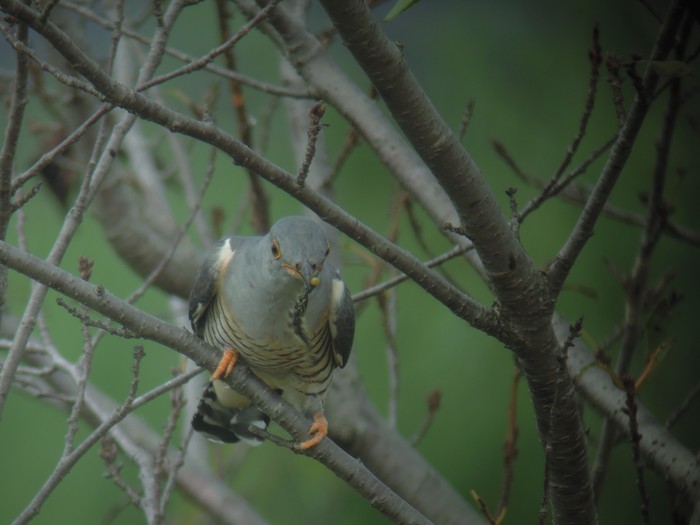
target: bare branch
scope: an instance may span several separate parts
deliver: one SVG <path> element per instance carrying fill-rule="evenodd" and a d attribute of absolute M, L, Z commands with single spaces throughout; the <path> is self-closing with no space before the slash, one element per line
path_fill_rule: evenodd
<path fill-rule="evenodd" d="M 25 109 L 27 103 L 28 61 L 24 54 L 16 51 L 16 65 L 13 90 L 4 137 L 3 144 L 0 150 L 0 240 L 4 240 L 7 234 L 10 218 L 13 212 L 11 185 L 13 166 Z M 2 319 L 5 308 L 8 282 L 7 269 L 0 267 L 0 322 Z M 23 24 L 19 24 L 16 30 L 17 40 L 25 44 L 28 37 L 28 28 Z M 0 375 L 0 416 L 4 399 L 2 383 L 2 375 Z"/>
<path fill-rule="evenodd" d="M 126 133 L 135 120 L 134 115 L 126 115 L 113 130 L 111 138 L 101 157 L 98 165 L 94 171 L 89 170 L 84 178 L 77 198 L 70 213 L 67 214 L 61 230 L 47 259 L 50 264 L 59 264 L 81 222 L 87 208 L 105 177 L 114 158 L 112 152 L 116 151 Z M 35 287 L 26 308 L 12 348 L 0 373 L 0 416 L 10 388 L 16 368 L 21 360 L 25 347 L 46 294 L 48 287 L 40 285 Z M 150 77 L 155 69 L 162 55 L 161 47 L 155 46 L 141 69 L 140 80 Z M 181 2 L 173 2 L 168 9 L 168 24 L 160 28 L 157 40 L 165 40 L 182 6 Z M 19 4 L 31 12 L 34 23 L 40 23 L 40 14 Z M 49 20 L 43 27 L 56 27 Z M 65 34 L 61 33 L 62 38 L 69 41 Z"/>
<path fill-rule="evenodd" d="M 316 144 L 321 128 L 320 122 L 326 110 L 324 106 L 320 101 L 311 107 L 309 111 L 310 121 L 307 133 L 308 139 L 304 160 L 298 172 L 296 181 L 298 185 L 303 186 L 308 175 L 309 168 L 316 152 Z"/>
<path fill-rule="evenodd" d="M 642 92 L 637 94 L 633 102 L 628 115 L 590 198 L 584 208 L 574 229 L 564 245 L 560 250 L 555 261 L 548 270 L 548 280 L 553 291 L 558 295 L 576 259 L 593 233 L 593 229 L 612 190 L 631 152 L 631 148 L 648 111 L 648 101 L 652 94 L 658 81 L 659 76 L 653 67 L 647 66 L 642 82 Z M 660 30 L 653 50 L 650 55 L 649 62 L 664 60 L 672 48 L 684 11 L 679 2 L 673 2 L 668 11 L 667 16 Z"/>
<path fill-rule="evenodd" d="M 454 314 L 467 320 L 475 326 L 489 331 L 493 329 L 493 318 L 476 302 L 457 290 L 442 278 L 425 268 L 409 253 L 391 244 L 330 201 L 306 187 L 299 188 L 294 177 L 258 155 L 211 124 L 193 120 L 159 105 L 121 84 L 116 83 L 76 46 L 66 40 L 65 34 L 49 22 L 38 30 L 53 43 L 73 62 L 75 68 L 88 78 L 116 104 L 123 104 L 136 114 L 159 123 L 174 132 L 179 132 L 204 140 L 226 152 L 243 165 L 248 167 L 287 192 L 312 209 L 320 216 L 410 276 L 430 293 L 452 309 Z M 36 23 L 37 13 L 13 0 L 5 0 L 9 5 L 5 6 L 8 11 L 23 19 Z"/>
<path fill-rule="evenodd" d="M 694 501 L 700 500 L 700 464 L 694 454 L 685 447 L 637 400 L 637 424 L 641 439 L 639 443 L 640 451 L 647 464 L 666 479 L 670 480 L 676 488 L 687 494 Z M 596 409 L 609 417 L 618 430 L 628 435 L 629 429 L 629 419 L 623 410 L 626 403 L 627 395 L 613 380 L 610 374 L 597 365 L 598 361 L 580 341 L 576 340 L 568 352 L 566 364 L 570 375 L 574 378 L 577 388 Z M 554 323 L 558 338 L 562 341 L 569 337 L 569 323 L 556 316 Z"/>
<path fill-rule="evenodd" d="M 269 94 L 293 98 L 313 98 L 313 94 L 308 92 L 262 82 L 212 63 L 208 63 L 203 67 L 208 71 L 227 79 L 236 81 Z M 73 2 L 62 0 L 60 6 L 75 12 L 95 22 L 108 29 L 116 29 L 115 23 L 98 15 L 92 10 Z M 146 45 L 150 48 L 154 44 L 152 40 L 124 26 L 120 32 L 125 36 Z M 166 46 L 164 53 L 182 62 L 191 63 L 198 58 Z"/>
<path fill-rule="evenodd" d="M 0 241 L 0 262 L 79 301 L 89 307 L 119 322 L 126 328 L 138 332 L 141 337 L 158 342 L 179 352 L 211 372 L 217 368 L 220 353 L 188 332 L 168 324 L 118 299 L 103 288 L 89 284 L 43 261 Z M 428 520 L 392 491 L 359 462 L 345 453 L 329 439 L 325 439 L 308 454 L 321 462 L 364 496 L 372 501 L 378 509 L 391 519 L 399 521 L 428 524 Z M 309 422 L 258 379 L 243 363 L 238 363 L 227 383 L 251 400 L 297 439 L 304 436 L 309 426 Z M 31 515 L 38 509 L 32 506 Z"/>

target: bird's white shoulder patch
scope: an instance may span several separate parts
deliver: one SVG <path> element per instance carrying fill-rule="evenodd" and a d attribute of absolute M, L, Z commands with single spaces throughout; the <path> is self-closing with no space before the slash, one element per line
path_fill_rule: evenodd
<path fill-rule="evenodd" d="M 232 261 L 235 255 L 235 249 L 231 246 L 232 240 L 229 238 L 222 243 L 216 254 L 216 258 L 214 264 L 216 266 L 218 277 L 218 281 L 219 283 L 226 273 L 227 268 Z"/>
<path fill-rule="evenodd" d="M 231 239 L 229 238 L 223 243 L 217 253 L 216 261 L 217 265 L 221 267 L 229 263 L 236 253 L 231 244 Z"/>

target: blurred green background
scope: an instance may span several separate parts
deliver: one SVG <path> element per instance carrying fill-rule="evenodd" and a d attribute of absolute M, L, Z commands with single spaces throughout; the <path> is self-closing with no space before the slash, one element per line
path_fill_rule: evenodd
<path fill-rule="evenodd" d="M 579 125 L 590 69 L 587 57 L 594 23 L 599 23 L 603 50 L 627 57 L 634 52 L 647 55 L 659 23 L 637 2 L 571 1 L 492 2 L 425 0 L 384 26 L 390 37 L 402 43 L 406 57 L 434 103 L 449 124 L 457 130 L 467 99 L 475 100 L 475 111 L 464 142 L 508 214 L 507 188 L 516 186 L 521 206 L 538 192 L 515 178 L 495 152 L 491 141 L 500 140 L 527 174 L 545 180 L 554 173 Z M 415 285 L 405 284 L 398 288 L 398 346 L 400 353 L 399 431 L 411 437 L 425 418 L 427 397 L 435 388 L 442 392 L 442 405 L 419 450 L 466 499 L 473 488 L 494 508 L 500 493 L 509 390 L 514 370 L 512 355 L 502 345 L 465 325 Z M 225 462 L 235 455 L 235 469 L 226 473 L 227 483 L 272 523 L 386 523 L 385 519 L 332 474 L 313 461 L 267 444 L 246 453 L 219 446 L 212 456 Z M 3 413 L 0 429 L 0 523 L 10 522 L 27 504 L 54 468 L 63 448 L 66 414 L 13 390 Z M 603 341 L 620 321 L 624 308 L 622 288 L 604 260 L 627 273 L 639 247 L 640 229 L 602 217 L 558 304 L 559 312 L 573 320 L 583 315 L 586 341 Z M 661 420 L 676 408 L 699 379 L 698 338 L 692 326 L 700 306 L 696 274 L 700 261 L 697 249 L 672 239 L 663 239 L 654 257 L 653 278 L 672 268 L 677 274 L 671 287 L 685 295 L 666 330 L 675 343 L 653 374 L 640 396 Z M 105 469 L 95 449 L 79 462 L 48 501 L 34 523 L 141 523 L 143 516 L 128 505 L 126 495 L 102 475 Z M 361 145 L 348 161 L 336 184 L 337 202 L 373 228 L 386 234 L 396 185 L 366 145 Z M 539 509 L 544 465 L 525 383 L 520 382 L 518 394 L 519 451 L 506 523 L 535 522 Z M 696 128 L 687 117 L 681 117 L 673 147 L 668 197 L 676 210 L 672 220 L 696 230 L 700 227 L 695 205 L 699 194 Z M 140 278 L 124 265 L 102 238 L 99 226 L 88 216 L 64 259 L 63 268 L 76 273 L 78 255 L 96 260 L 92 279 L 123 298 L 139 286 Z M 355 349 L 363 379 L 373 402 L 386 414 L 388 379 L 384 338 L 376 303 L 372 302 L 358 319 Z M 520 233 L 525 248 L 539 265 L 545 266 L 557 252 L 578 217 L 578 206 L 551 200 L 527 220 Z M 645 208 L 638 195 L 648 188 L 664 103 L 650 113 L 632 157 L 611 199 L 614 206 L 643 215 Z M 600 509 L 602 523 L 639 522 L 639 495 L 635 486 L 630 447 L 623 443 L 615 449 Z M 133 342 L 108 336 L 97 349 L 90 380 L 120 401 L 127 395 Z M 29 251 L 42 257 L 48 254 L 65 212 L 45 188 L 25 208 Z M 226 225 L 231 224 L 244 200 L 246 181 L 243 171 L 219 154 L 214 178 L 203 207 L 208 218 L 214 206 L 227 210 Z M 212 2 L 190 7 L 174 31 L 171 46 L 203 55 L 217 42 Z M 277 55 L 264 38 L 255 32 L 235 47 L 240 71 L 275 83 L 278 78 Z M 78 360 L 82 345 L 79 322 L 55 304 L 56 293 L 50 292 L 44 308 L 54 342 L 68 357 Z M 595 112 L 574 166 L 615 132 L 616 122 L 604 71 Z M 180 363 L 177 354 L 146 341 L 141 392 L 162 383 Z M 187 112 L 181 94 L 201 102 L 204 91 L 222 80 L 196 73 L 162 89 L 168 104 Z M 273 116 L 267 155 L 282 167 L 295 171 L 282 107 Z M 361 290 L 370 271 L 363 259 L 364 250 L 345 238 L 343 242 L 344 275 L 353 293 Z M 670 522 L 667 484 L 658 475 L 647 471 L 652 523 Z M 463 261 L 446 264 L 449 274 L 478 299 L 489 305 L 493 298 Z M 331 159 L 341 149 L 349 127 L 330 107 L 324 119 Z M 694 452 L 700 445 L 697 403 L 673 431 Z M 203 523 L 201 511 L 176 495 L 169 508 L 168 523 Z M 30 288 L 25 277 L 10 273 L 9 314 L 20 317 Z M 164 293 L 152 289 L 137 305 L 153 314 L 168 319 L 172 316 Z M 163 428 L 169 411 L 168 399 L 159 399 L 138 412 L 157 429 Z M 266 184 L 272 198 L 274 218 L 302 210 L 292 199 Z M 27 167 L 40 150 L 25 129 L 16 171 Z M 419 211 L 425 237 L 435 254 L 448 248 L 447 242 Z M 417 244 L 404 215 L 398 242 L 424 260 L 430 257 Z M 370 88 L 339 42 L 330 51 L 364 88 Z M 268 100 L 264 95 L 245 88 L 250 114 L 260 119 Z M 29 101 L 27 123 L 48 125 L 50 118 L 36 100 Z M 224 96 L 220 96 L 219 125 L 236 133 L 236 122 Z M 199 144 L 190 149 L 193 167 L 203 175 L 209 152 Z M 593 457 L 601 418 L 585 407 Z M 86 38 L 98 49 L 104 49 L 109 33 L 93 27 Z M 180 192 L 173 188 L 170 203 L 184 218 L 187 212 Z M 315 4 L 311 16 L 315 30 L 328 24 Z M 3 41 L 1 67 L 12 69 L 12 55 Z M 137 484 L 137 472 L 127 461 L 123 476 Z M 582 181 L 593 182 L 602 163 L 596 162 Z M 639 374 L 645 357 L 640 354 L 632 370 Z M 161 73 L 178 65 L 168 58 Z M 13 222 L 9 241 L 18 243 Z M 686 169 L 686 177 L 678 177 L 677 167 Z M 166 145 L 157 146 L 165 158 Z M 385 15 L 388 3 L 377 11 Z"/>

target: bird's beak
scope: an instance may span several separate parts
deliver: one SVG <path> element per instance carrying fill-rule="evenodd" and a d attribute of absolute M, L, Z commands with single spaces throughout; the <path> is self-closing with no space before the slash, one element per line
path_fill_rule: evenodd
<path fill-rule="evenodd" d="M 317 275 L 320 269 L 318 265 L 307 263 L 302 263 L 300 268 L 284 263 L 282 265 L 290 274 L 304 282 L 306 287 L 309 292 L 321 283 Z"/>

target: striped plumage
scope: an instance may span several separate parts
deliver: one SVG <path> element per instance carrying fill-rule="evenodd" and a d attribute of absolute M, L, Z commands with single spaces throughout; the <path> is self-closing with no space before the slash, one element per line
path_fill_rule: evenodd
<path fill-rule="evenodd" d="M 190 294 L 190 317 L 194 332 L 212 345 L 222 350 L 234 349 L 261 379 L 319 424 L 312 427 L 312 435 L 320 431 L 322 436 L 310 439 L 307 446 L 317 443 L 327 430 L 323 406 L 334 368 L 345 366 L 352 345 L 354 330 L 354 311 L 348 290 L 336 271 L 326 262 L 329 246 L 322 229 L 311 220 L 300 217 L 288 217 L 277 222 L 265 237 L 229 237 L 221 240 L 211 252 L 201 269 Z M 250 424 L 266 429 L 269 419 L 245 398 L 227 387 L 222 381 L 214 380 L 208 385 L 192 422 L 194 429 L 217 441 L 234 442 L 243 439 L 250 442 L 260 442 L 247 429 Z"/>

